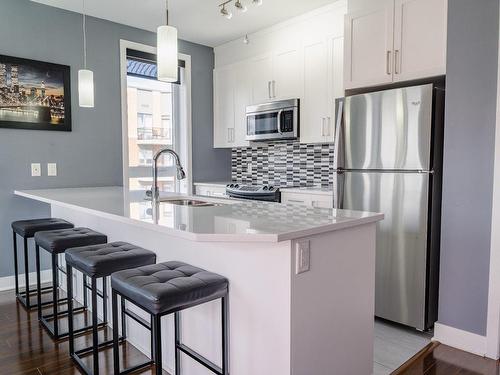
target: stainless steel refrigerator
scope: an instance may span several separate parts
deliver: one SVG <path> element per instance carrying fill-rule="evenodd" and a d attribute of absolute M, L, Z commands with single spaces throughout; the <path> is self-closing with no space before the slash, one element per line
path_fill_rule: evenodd
<path fill-rule="evenodd" d="M 385 213 L 385 219 L 378 224 L 376 252 L 376 316 L 422 330 L 430 328 L 437 319 L 437 313 L 442 163 L 444 89 L 439 84 L 422 85 L 349 96 L 336 102 L 337 112 L 335 154 L 334 158 L 336 175 L 334 198 L 334 207 L 346 209 L 379 212 Z"/>

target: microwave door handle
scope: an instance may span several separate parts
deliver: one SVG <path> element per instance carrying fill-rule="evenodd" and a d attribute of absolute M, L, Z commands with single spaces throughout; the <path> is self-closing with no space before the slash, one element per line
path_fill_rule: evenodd
<path fill-rule="evenodd" d="M 282 135 L 281 126 L 281 118 L 284 111 L 283 109 L 282 109 L 278 111 L 277 118 L 277 129 L 279 134 Z"/>

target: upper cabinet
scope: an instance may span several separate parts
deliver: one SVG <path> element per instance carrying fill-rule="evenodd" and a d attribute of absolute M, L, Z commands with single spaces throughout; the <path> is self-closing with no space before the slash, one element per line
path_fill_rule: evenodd
<path fill-rule="evenodd" d="M 343 75 L 343 23 L 347 8 L 346 0 L 340 0 L 335 3 L 284 23 L 249 36 L 250 43 L 244 44 L 237 40 L 215 48 L 216 66 L 214 73 L 214 102 L 215 106 L 214 129 L 214 147 L 223 148 L 243 147 L 249 145 L 246 141 L 246 106 L 284 99 L 300 99 L 300 143 L 324 143 L 333 142 L 335 130 L 335 99 L 344 96 Z"/>
<path fill-rule="evenodd" d="M 369 7 L 347 14 L 345 20 L 344 84 L 347 89 L 386 84 L 394 82 L 444 75 L 446 71 L 446 40 L 447 18 L 447 0 L 379 0 L 370 3 Z"/>

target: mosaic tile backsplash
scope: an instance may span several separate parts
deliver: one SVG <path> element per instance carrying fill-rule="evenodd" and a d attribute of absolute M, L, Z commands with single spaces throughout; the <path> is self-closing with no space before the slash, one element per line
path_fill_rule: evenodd
<path fill-rule="evenodd" d="M 242 183 L 251 184 L 270 184 L 283 187 L 294 187 L 318 186 L 327 187 L 333 184 L 333 144 L 302 144 L 298 142 L 279 142 L 243 148 L 236 148 L 232 150 L 232 180 Z"/>

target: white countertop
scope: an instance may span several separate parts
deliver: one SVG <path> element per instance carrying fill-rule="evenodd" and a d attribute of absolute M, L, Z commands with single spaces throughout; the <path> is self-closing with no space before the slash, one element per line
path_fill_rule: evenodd
<path fill-rule="evenodd" d="M 215 206 L 203 207 L 182 206 L 164 202 L 160 203 L 158 220 L 154 221 L 151 214 L 152 202 L 144 200 L 144 191 L 129 191 L 119 187 L 98 187 L 94 188 L 73 188 L 15 191 L 13 194 L 53 205 L 57 205 L 121 221 L 132 222 L 138 226 L 161 231 L 176 236 L 196 241 L 267 242 L 280 242 L 375 222 L 383 219 L 383 214 L 344 210 L 313 208 L 275 203 L 195 197 L 193 198 L 220 204 Z M 187 194 L 167 193 L 161 197 L 174 198 L 188 198 Z"/>

